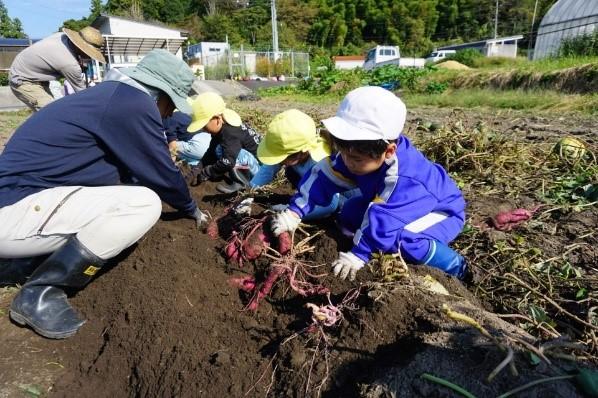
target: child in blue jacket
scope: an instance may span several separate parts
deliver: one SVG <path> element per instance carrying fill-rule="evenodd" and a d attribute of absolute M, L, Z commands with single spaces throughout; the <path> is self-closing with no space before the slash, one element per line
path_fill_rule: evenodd
<path fill-rule="evenodd" d="M 332 265 L 334 274 L 344 279 L 349 276 L 352 281 L 357 273 L 371 258 L 373 252 L 400 253 L 409 262 L 436 267 L 451 275 L 463 278 L 466 267 L 464 258 L 447 245 L 463 230 L 465 202 L 460 190 L 442 167 L 430 161 L 401 134 L 406 118 L 406 107 L 393 93 L 379 87 L 363 87 L 352 91 L 344 98 L 335 117 L 322 121 L 332 136 L 338 153 L 322 160 L 301 181 L 298 193 L 293 197 L 287 210 L 277 214 L 272 223 L 274 235 L 295 229 L 303 217 L 315 207 L 327 204 L 336 193 L 359 188 L 362 195 L 352 197 L 344 205 L 338 218 L 343 230 L 353 234 L 353 248 L 348 252 L 339 252 L 339 257 Z"/>

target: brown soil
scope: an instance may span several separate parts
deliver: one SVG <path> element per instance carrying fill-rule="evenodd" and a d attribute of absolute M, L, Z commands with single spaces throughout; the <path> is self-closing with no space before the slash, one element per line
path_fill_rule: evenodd
<path fill-rule="evenodd" d="M 138 245 L 111 263 L 112 267 L 71 300 L 89 319 L 76 336 L 62 343 L 36 339 L 40 347 L 56 347 L 65 370 L 54 386 L 52 396 L 65 397 L 162 396 L 166 397 L 229 396 L 313 396 L 320 392 L 323 396 L 395 396 L 452 396 L 445 389 L 420 379 L 419 374 L 427 372 L 447 378 L 477 394 L 496 395 L 520 384 L 554 374 L 555 370 L 518 360 L 520 376 L 514 378 L 505 370 L 490 386 L 481 382 L 505 356 L 481 338 L 477 332 L 447 319 L 440 310 L 443 303 L 483 321 L 492 331 L 508 330 L 523 333 L 483 310 L 462 284 L 427 267 L 412 268 L 412 281 L 425 274 L 431 274 L 451 292 L 451 296 L 440 296 L 422 290 L 410 282 L 389 287 L 381 284 L 365 285 L 373 276 L 362 272 L 354 284 L 329 277 L 324 281 L 332 288 L 332 301 L 337 302 L 353 287 L 362 286 L 358 310 L 347 313 L 340 327 L 327 330 L 327 344 L 319 334 L 304 332 L 294 336 L 308 325 L 311 313 L 303 306 L 309 301 L 323 303 L 323 298 L 304 299 L 275 288 L 271 299 L 262 302 L 256 315 L 242 310 L 247 298 L 227 283 L 231 273 L 237 275 L 253 271 L 250 265 L 237 269 L 227 266 L 220 252 L 223 242 L 206 239 L 204 234 L 193 231 L 193 221 L 184 219 L 159 222 Z M 313 261 L 330 264 L 339 249 L 351 244 L 335 236 L 324 236 L 317 241 Z M 213 194 L 213 186 L 207 185 L 193 193 L 212 214 L 221 214 L 227 203 L 224 196 Z M 576 397 L 574 386 L 560 381 L 535 390 L 536 394 L 558 391 L 557 397 Z"/>
<path fill-rule="evenodd" d="M 113 261 L 95 281 L 71 299 L 88 320 L 77 335 L 65 341 L 50 341 L 9 323 L 6 316 L 11 294 L 0 297 L 2 347 L 0 351 L 0 397 L 17 396 L 33 385 L 58 397 L 116 397 L 283 396 L 298 397 L 320 395 L 327 397 L 455 397 L 451 391 L 420 378 L 426 372 L 459 384 L 478 396 L 494 396 L 531 381 L 556 375 L 574 366 L 557 360 L 553 368 L 542 364 L 534 366 L 525 353 L 515 353 L 519 376 L 512 376 L 506 368 L 490 384 L 483 382 L 505 355 L 473 329 L 448 319 L 442 310 L 442 303 L 475 318 L 494 334 L 508 333 L 526 338 L 525 332 L 489 313 L 461 283 L 427 267 L 411 267 L 411 279 L 391 286 L 368 282 L 375 278 L 368 272 L 361 272 L 355 284 L 328 277 L 323 281 L 331 288 L 333 302 L 338 303 L 351 288 L 361 287 L 357 310 L 347 311 L 340 327 L 326 329 L 326 342 L 321 334 L 305 332 L 311 317 L 306 302 L 326 303 L 324 297 L 305 299 L 288 292 L 279 284 L 269 299 L 262 301 L 256 315 L 242 310 L 248 298 L 227 283 L 231 276 L 253 273 L 252 265 L 239 268 L 226 264 L 221 253 L 224 241 L 208 239 L 204 233 L 195 231 L 193 220 L 179 219 L 166 209 L 164 217 L 139 243 Z M 537 239 L 548 255 L 559 253 L 581 233 L 598 226 L 598 210 L 587 209 L 580 213 L 571 213 L 558 220 L 558 233 L 531 229 L 528 239 Z M 320 264 L 330 264 L 340 250 L 346 250 L 351 244 L 335 234 L 332 222 L 321 223 L 328 233 L 315 241 L 316 250 L 306 258 Z M 473 223 L 481 223 L 502 206 L 528 205 L 527 198 L 479 197 L 467 192 Z M 233 198 L 217 194 L 212 183 L 193 190 L 201 206 L 215 216 L 221 215 Z M 526 391 L 522 396 L 579 397 L 579 393 L 569 381 L 551 382 Z M 534 139 L 533 125 L 543 125 L 542 138 L 554 124 L 563 132 L 562 121 L 527 118 L 509 121 L 518 124 Z M 449 297 L 424 291 L 417 282 L 429 273 L 450 291 Z M 598 256 L 595 248 L 575 259 L 575 266 L 596 264 Z M 284 202 L 284 194 L 258 198 L 259 203 Z M 419 113 L 426 119 L 451 117 L 432 111 Z M 581 126 L 579 135 L 590 135 L 592 127 Z M 498 240 L 507 239 L 503 233 L 490 231 Z M 29 380 L 14 387 L 13 380 Z M 467 236 L 456 243 L 467 245 Z"/>

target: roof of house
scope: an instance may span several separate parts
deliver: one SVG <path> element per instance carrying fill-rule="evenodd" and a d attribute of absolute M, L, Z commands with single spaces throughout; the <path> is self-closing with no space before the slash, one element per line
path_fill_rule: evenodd
<path fill-rule="evenodd" d="M 186 30 L 172 27 L 164 24 L 160 22 L 154 21 L 136 20 L 138 19 L 129 18 L 102 13 L 92 22 L 91 26 L 99 29 L 104 22 L 110 19 L 119 19 L 125 21 L 133 22 L 161 28 L 180 32 L 186 34 L 190 33 Z"/>
<path fill-rule="evenodd" d="M 5 47 L 26 47 L 40 40 L 35 39 L 35 40 L 26 39 L 6 38 L 5 38 L 0 37 L 0 46 Z"/>

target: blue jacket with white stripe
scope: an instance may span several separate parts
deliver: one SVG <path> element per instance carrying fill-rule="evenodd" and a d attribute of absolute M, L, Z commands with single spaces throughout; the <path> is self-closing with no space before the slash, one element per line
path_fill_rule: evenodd
<path fill-rule="evenodd" d="M 441 212 L 450 217 L 457 217 L 464 220 L 465 201 L 460 190 L 455 183 L 441 166 L 430 161 L 410 143 L 406 137 L 400 137 L 395 155 L 385 161 L 379 169 L 369 174 L 360 176 L 352 174 L 346 167 L 339 153 L 319 162 L 301 181 L 298 192 L 291 200 L 289 208 L 302 217 L 309 213 L 315 206 L 328 204 L 335 193 L 342 192 L 359 187 L 364 198 L 370 201 L 359 231 L 356 231 L 352 253 L 367 262 L 373 252 L 395 253 L 399 251 L 399 243 L 405 226 L 432 212 Z"/>

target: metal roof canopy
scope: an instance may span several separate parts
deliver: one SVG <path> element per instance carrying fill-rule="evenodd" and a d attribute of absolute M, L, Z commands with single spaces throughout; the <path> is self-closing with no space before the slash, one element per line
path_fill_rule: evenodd
<path fill-rule="evenodd" d="M 152 37 L 130 37 L 110 35 L 103 35 L 105 41 L 104 48 L 104 54 L 109 57 L 113 55 L 130 55 L 141 56 L 146 54 L 153 49 L 165 49 L 175 55 L 187 38 L 174 38 Z"/>

